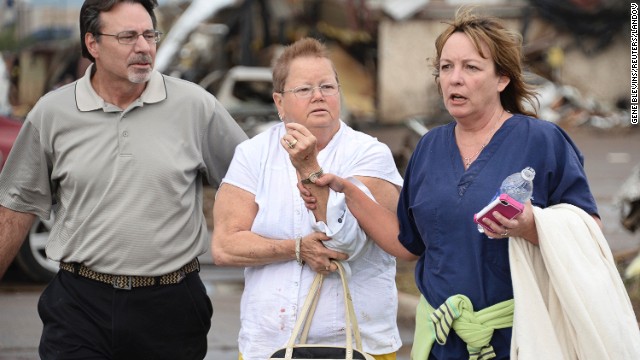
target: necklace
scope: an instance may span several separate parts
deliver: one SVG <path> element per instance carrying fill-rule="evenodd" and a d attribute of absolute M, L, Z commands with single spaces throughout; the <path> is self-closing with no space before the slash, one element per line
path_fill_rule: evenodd
<path fill-rule="evenodd" d="M 486 147 L 487 143 L 484 143 L 478 151 L 473 155 L 469 157 L 463 157 L 465 164 L 465 168 L 469 168 L 469 167 L 473 161 L 472 160 L 476 158 L 485 147 Z"/>
<path fill-rule="evenodd" d="M 485 141 L 481 146 L 479 150 L 476 153 L 469 157 L 463 157 L 465 170 L 469 168 L 471 164 L 482 151 L 488 144 L 496 127 L 497 123 L 499 123 L 499 120 L 494 123 L 492 128 L 489 133 Z M 501 118 L 504 113 L 504 108 L 501 115 Z"/>

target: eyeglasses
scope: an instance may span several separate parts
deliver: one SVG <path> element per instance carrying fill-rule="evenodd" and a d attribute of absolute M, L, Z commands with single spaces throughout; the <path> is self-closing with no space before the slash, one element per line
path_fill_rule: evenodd
<path fill-rule="evenodd" d="M 323 96 L 331 96 L 335 95 L 339 92 L 340 84 L 322 84 L 318 86 L 313 87 L 306 85 L 299 86 L 295 88 L 279 92 L 283 94 L 286 92 L 291 92 L 298 98 L 308 98 L 312 96 L 315 89 L 318 89 Z"/>
<path fill-rule="evenodd" d="M 139 32 L 128 30 L 130 31 L 124 31 L 114 34 L 96 33 L 95 35 L 111 36 L 116 38 L 120 44 L 129 45 L 136 43 L 139 36 L 143 36 L 144 39 L 150 44 L 159 42 L 161 38 L 162 32 L 154 30 L 147 30 L 142 33 L 137 33 Z"/>

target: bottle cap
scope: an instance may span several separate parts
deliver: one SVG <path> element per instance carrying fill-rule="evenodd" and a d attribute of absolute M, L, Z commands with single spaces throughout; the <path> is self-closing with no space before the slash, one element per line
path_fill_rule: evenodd
<path fill-rule="evenodd" d="M 522 177 L 526 180 L 531 181 L 534 179 L 535 175 L 535 171 L 534 169 L 530 167 L 527 167 L 521 171 L 521 173 Z"/>

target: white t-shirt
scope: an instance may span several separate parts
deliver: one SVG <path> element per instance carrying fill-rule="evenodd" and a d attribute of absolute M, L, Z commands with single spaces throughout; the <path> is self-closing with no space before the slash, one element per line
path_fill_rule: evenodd
<path fill-rule="evenodd" d="M 365 351 L 374 354 L 384 354 L 396 351 L 402 346 L 396 320 L 397 310 L 397 290 L 395 284 L 396 263 L 394 257 L 386 253 L 364 234 L 344 203 L 344 197 L 331 191 L 327 215 L 327 223 L 316 223 L 312 213 L 307 210 L 296 186 L 298 179 L 288 154 L 279 143 L 286 130 L 281 123 L 239 145 L 223 182 L 236 186 L 254 194 L 259 208 L 251 230 L 263 237 L 286 240 L 306 235 L 320 228 L 326 229 L 335 249 L 345 245 L 351 256 L 347 264 L 349 268 L 349 285 Z M 264 360 L 287 342 L 315 274 L 308 266 L 300 266 L 294 260 L 261 266 L 249 267 L 245 269 L 245 287 L 241 303 L 241 328 L 239 336 L 239 349 L 245 360 Z M 358 132 L 341 122 L 341 127 L 329 144 L 318 154 L 318 161 L 325 172 L 348 178 L 355 176 L 378 177 L 401 187 L 402 181 L 388 147 L 371 136 Z M 344 320 L 345 316 L 341 285 L 338 273 L 333 273 L 326 277 L 322 287 L 320 300 L 309 332 L 308 343 L 345 344 Z"/>

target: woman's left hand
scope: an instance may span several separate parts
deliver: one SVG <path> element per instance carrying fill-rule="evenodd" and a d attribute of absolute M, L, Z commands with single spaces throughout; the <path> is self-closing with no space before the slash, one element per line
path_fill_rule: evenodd
<path fill-rule="evenodd" d="M 498 222 L 494 222 L 488 219 L 484 219 L 484 223 L 490 227 L 493 231 L 490 231 L 485 228 L 485 233 L 491 238 L 497 238 L 495 239 L 514 237 L 521 237 L 535 245 L 538 245 L 538 236 L 535 223 L 531 201 L 527 201 L 522 213 L 512 219 L 508 219 L 495 210 L 492 214 Z"/>

